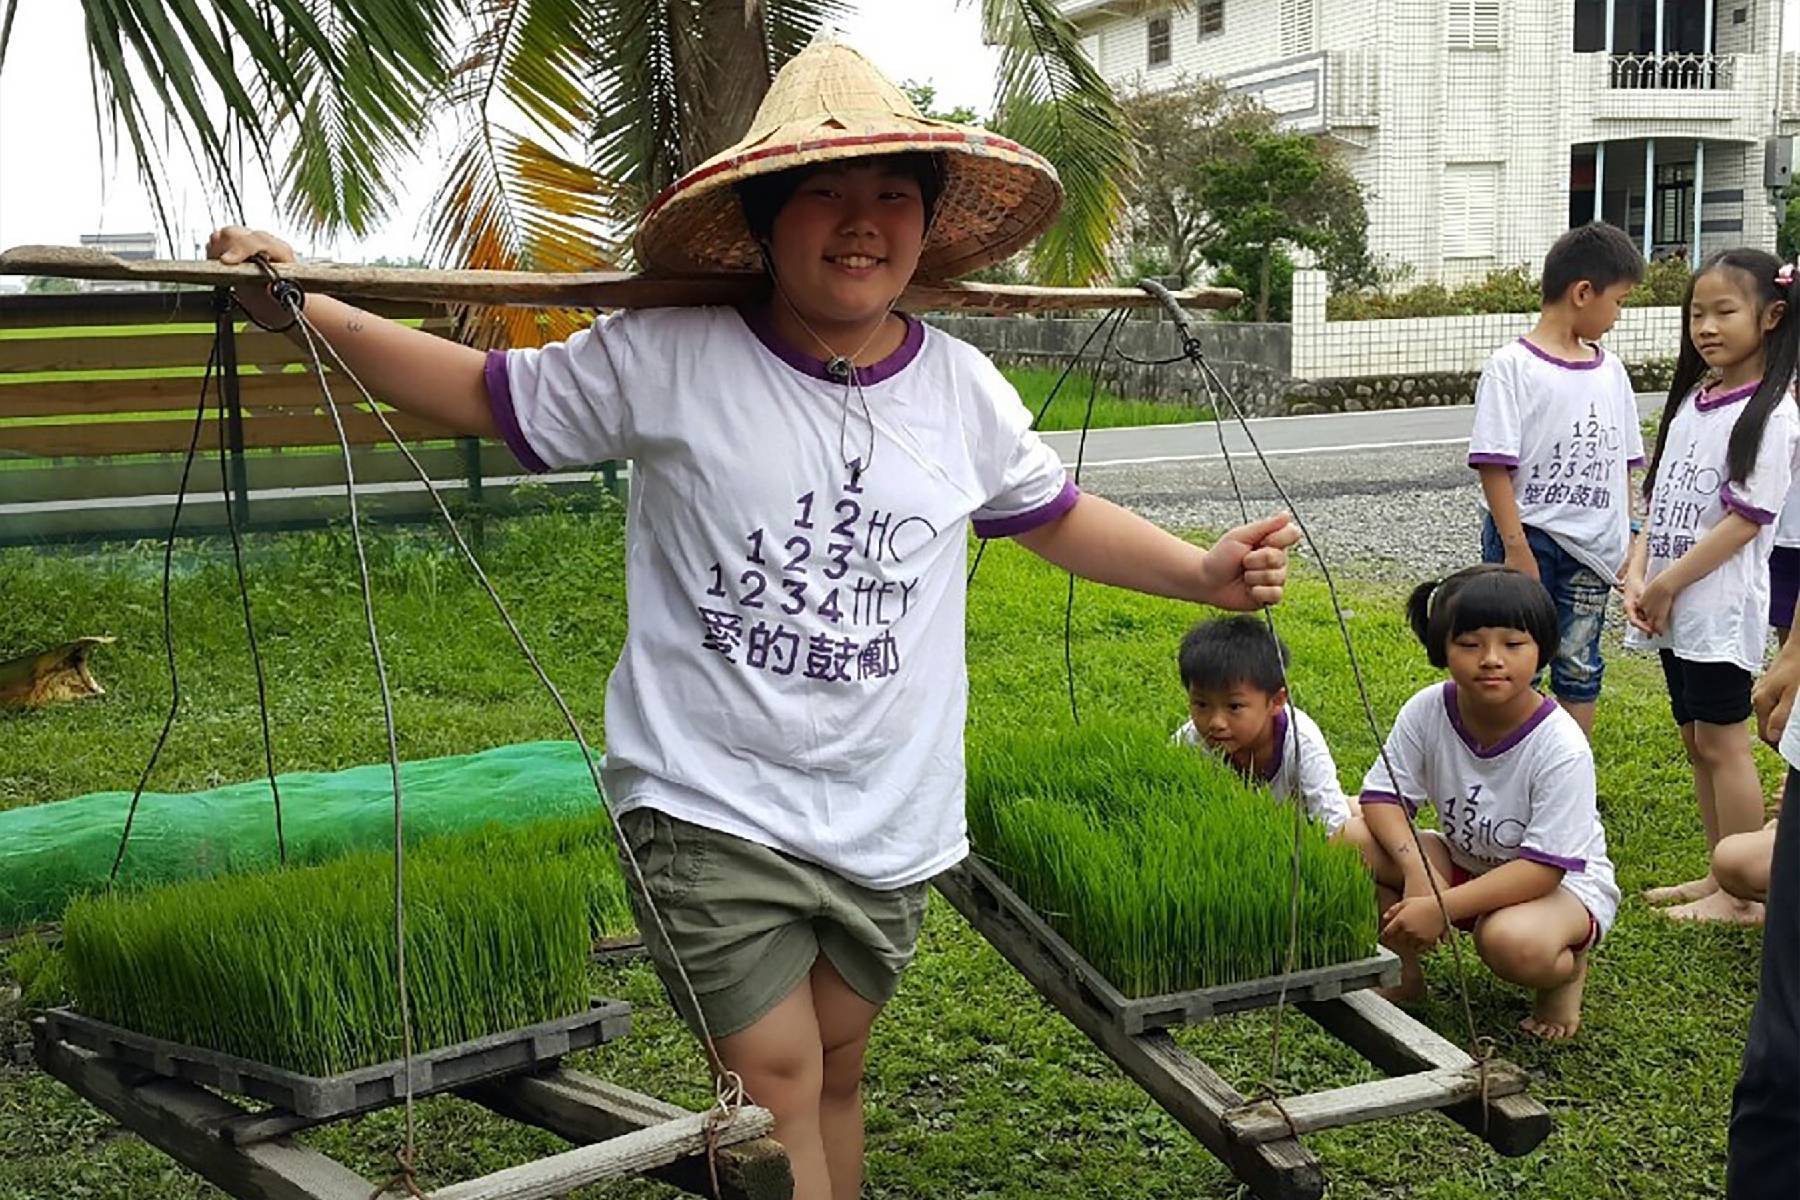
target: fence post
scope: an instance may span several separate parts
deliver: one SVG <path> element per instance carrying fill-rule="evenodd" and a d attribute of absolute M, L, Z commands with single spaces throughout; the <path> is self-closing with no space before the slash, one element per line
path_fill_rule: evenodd
<path fill-rule="evenodd" d="M 474 437 L 458 438 L 462 451 L 467 486 L 466 495 L 467 514 L 472 533 L 473 548 L 478 551 L 482 550 L 485 523 L 484 514 L 483 469 L 481 440 Z"/>
<path fill-rule="evenodd" d="M 232 319 L 233 296 L 229 288 L 219 288 L 214 290 L 215 334 L 220 352 L 220 382 L 226 410 L 226 422 L 235 523 L 241 528 L 249 527 L 247 471 L 234 323 Z"/>

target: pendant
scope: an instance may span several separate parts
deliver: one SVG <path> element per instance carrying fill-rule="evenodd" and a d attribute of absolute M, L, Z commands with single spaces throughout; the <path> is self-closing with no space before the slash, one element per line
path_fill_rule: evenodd
<path fill-rule="evenodd" d="M 842 380 L 850 378 L 853 372 L 853 365 L 849 359 L 841 355 L 835 355 L 825 363 L 825 371 L 834 378 Z"/>

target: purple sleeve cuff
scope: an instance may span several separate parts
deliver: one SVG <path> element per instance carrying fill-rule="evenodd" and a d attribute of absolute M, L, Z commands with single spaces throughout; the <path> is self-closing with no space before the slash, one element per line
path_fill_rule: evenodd
<path fill-rule="evenodd" d="M 1364 790 L 1359 798 L 1361 804 L 1386 804 L 1404 807 L 1410 814 L 1416 812 L 1417 806 L 1404 800 L 1400 797 L 1387 792 Z"/>
<path fill-rule="evenodd" d="M 1647 466 L 1647 460 L 1644 455 L 1639 455 L 1628 460 L 1628 469 L 1640 469 Z"/>
<path fill-rule="evenodd" d="M 1072 480 L 1065 480 L 1065 484 L 1056 496 L 1043 505 L 1025 512 L 1003 518 L 973 521 L 974 533 L 984 539 L 1011 537 L 1031 531 L 1059 518 L 1073 508 L 1080 494 L 1079 490 Z"/>
<path fill-rule="evenodd" d="M 1516 468 L 1519 464 L 1518 458 L 1513 455 L 1482 452 L 1468 455 L 1467 464 L 1473 468 L 1490 465 Z"/>
<path fill-rule="evenodd" d="M 1769 525 L 1777 519 L 1775 513 L 1749 504 L 1740 499 L 1728 483 L 1721 488 L 1719 495 L 1725 509 L 1759 525 Z"/>
<path fill-rule="evenodd" d="M 1518 852 L 1519 858 L 1544 865 L 1561 869 L 1567 872 L 1580 873 L 1585 871 L 1586 859 L 1564 857 L 1529 848 L 1521 848 Z"/>
<path fill-rule="evenodd" d="M 551 469 L 531 447 L 523 432 L 511 397 L 506 350 L 489 350 L 484 366 L 484 377 L 491 414 L 504 442 L 525 469 L 534 473 L 545 473 Z"/>

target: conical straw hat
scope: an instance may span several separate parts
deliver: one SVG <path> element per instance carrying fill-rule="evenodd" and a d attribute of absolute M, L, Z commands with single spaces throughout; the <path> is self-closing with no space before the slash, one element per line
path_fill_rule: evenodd
<path fill-rule="evenodd" d="M 648 206 L 635 239 L 640 268 L 653 273 L 680 274 L 763 270 L 762 255 L 747 226 L 733 184 L 747 178 L 818 163 L 909 152 L 937 152 L 943 156 L 946 174 L 916 274 L 923 279 L 951 279 L 1005 259 L 1035 239 L 1054 219 L 1063 195 L 1055 170 L 1043 157 L 1011 140 L 983 130 L 920 116 L 907 97 L 859 53 L 832 37 L 821 37 L 791 59 L 775 77 L 746 135 L 672 184 Z"/>

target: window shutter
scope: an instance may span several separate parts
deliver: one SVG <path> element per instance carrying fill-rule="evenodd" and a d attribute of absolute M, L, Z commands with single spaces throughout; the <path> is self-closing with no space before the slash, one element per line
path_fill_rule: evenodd
<path fill-rule="evenodd" d="M 1501 13 L 1501 0 L 1449 0 L 1447 15 L 1447 43 L 1452 49 L 1496 49 L 1500 47 Z"/>
<path fill-rule="evenodd" d="M 1282 0 L 1279 21 L 1279 35 L 1280 55 L 1285 58 L 1308 54 L 1314 49 L 1316 37 L 1316 13 L 1314 0 Z"/>

